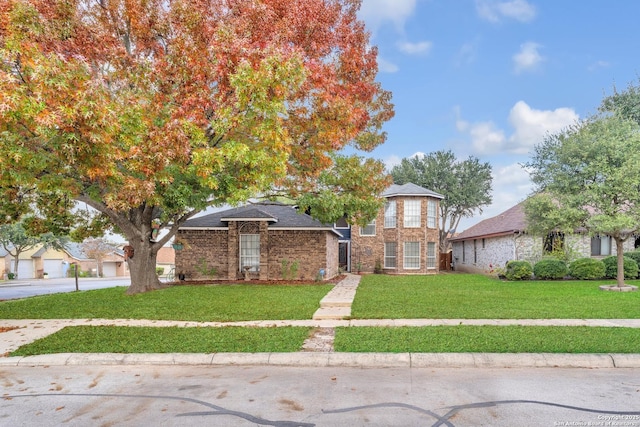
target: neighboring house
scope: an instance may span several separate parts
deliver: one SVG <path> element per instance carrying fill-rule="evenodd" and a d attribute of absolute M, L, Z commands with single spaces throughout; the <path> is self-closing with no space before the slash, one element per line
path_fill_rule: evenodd
<path fill-rule="evenodd" d="M 34 248 L 23 252 L 19 255 L 18 270 L 16 271 L 16 261 L 13 256 L 3 249 L 0 253 L 0 266 L 3 272 L 3 277 L 9 273 L 17 273 L 17 279 L 26 279 L 43 278 L 44 271 L 48 273 L 50 277 L 61 277 L 62 262 L 64 255 L 62 252 L 51 249 L 45 251 L 41 245 Z"/>
<path fill-rule="evenodd" d="M 592 236 L 582 230 L 578 230 L 574 233 L 567 235 L 560 233 L 552 233 L 545 237 L 533 236 L 526 233 L 527 224 L 523 204 L 521 203 L 494 217 L 484 220 L 464 231 L 452 239 L 454 270 L 459 271 L 477 273 L 491 273 L 500 268 L 504 268 L 507 262 L 513 260 L 525 260 L 533 263 L 540 259 L 544 254 L 556 249 L 564 248 L 573 252 L 578 257 L 588 257 L 601 258 L 616 254 L 615 241 L 609 236 L 604 235 Z M 633 251 L 639 242 L 633 239 L 628 239 L 624 245 L 625 251 Z"/>
<path fill-rule="evenodd" d="M 324 271 L 324 278 L 332 278 L 338 274 L 338 241 L 340 234 L 330 225 L 323 224 L 304 213 L 298 212 L 294 207 L 275 202 L 266 201 L 218 212 L 188 220 L 179 229 L 175 241 L 183 244 L 182 249 L 175 251 L 176 274 L 184 274 L 187 280 L 195 280 L 214 276 L 221 279 L 234 280 L 249 277 L 264 280 L 284 279 L 283 274 L 289 278 L 313 280 Z"/>
<path fill-rule="evenodd" d="M 78 243 L 70 243 L 66 245 L 64 253 L 66 255 L 63 260 L 67 264 L 64 268 L 73 263 L 77 263 L 80 267 L 79 271 L 89 272 L 91 276 L 97 276 L 98 272 L 98 264 L 97 260 L 89 258 L 82 249 L 82 245 Z M 128 266 L 124 259 L 124 252 L 119 248 L 108 254 L 103 260 L 103 266 L 102 277 L 120 277 L 129 276 L 129 271 Z"/>
<path fill-rule="evenodd" d="M 381 268 L 383 272 L 393 274 L 430 274 L 438 272 L 439 262 L 439 202 L 444 196 L 414 184 L 409 183 L 402 185 L 391 185 L 382 195 L 385 199 L 384 207 L 373 221 L 365 227 L 354 227 L 351 231 L 350 248 L 350 271 L 372 272 Z"/>
<path fill-rule="evenodd" d="M 331 278 L 343 271 L 373 272 L 377 266 L 386 273 L 401 274 L 425 274 L 438 272 L 438 204 L 443 196 L 413 184 L 393 185 L 381 195 L 387 200 L 375 220 L 365 227 L 350 227 L 344 219 L 332 225 L 324 224 L 290 206 L 275 202 L 260 202 L 191 219 L 181 226 L 175 240 L 183 244 L 182 249 L 176 251 L 176 272 L 192 280 L 205 278 L 214 269 L 217 279 L 236 280 L 245 278 L 245 270 L 250 277 L 265 280 L 281 280 L 291 273 L 291 266 L 295 264 L 295 279 Z"/>
<path fill-rule="evenodd" d="M 164 269 L 162 275 L 167 275 L 175 265 L 175 251 L 173 247 L 169 246 L 164 246 L 159 250 L 157 254 L 156 267 Z"/>

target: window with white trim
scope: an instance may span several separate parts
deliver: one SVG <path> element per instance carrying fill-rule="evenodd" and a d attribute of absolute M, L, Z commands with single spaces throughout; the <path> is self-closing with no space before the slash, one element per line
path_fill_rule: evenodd
<path fill-rule="evenodd" d="M 436 228 L 436 202 L 432 200 L 428 200 L 427 205 L 427 227 L 432 228 Z"/>
<path fill-rule="evenodd" d="M 397 256 L 397 246 L 396 242 L 385 242 L 384 247 L 384 268 L 396 268 L 397 264 L 396 260 Z"/>
<path fill-rule="evenodd" d="M 404 256 L 403 263 L 405 269 L 420 269 L 420 242 L 404 242 Z"/>
<path fill-rule="evenodd" d="M 427 242 L 427 257 L 426 261 L 428 270 L 429 269 L 435 269 L 436 267 L 436 246 L 435 242 Z"/>
<path fill-rule="evenodd" d="M 384 228 L 396 228 L 397 224 L 397 216 L 396 201 L 395 200 L 391 201 L 387 201 L 385 205 Z"/>
<path fill-rule="evenodd" d="M 375 236 L 376 234 L 376 220 L 373 220 L 373 221 L 364 227 L 360 227 L 360 235 L 363 236 Z"/>
<path fill-rule="evenodd" d="M 259 271 L 260 259 L 260 234 L 240 234 L 240 271 L 244 272 L 246 267 L 250 267 L 249 271 L 255 272 Z"/>
<path fill-rule="evenodd" d="M 611 255 L 611 236 L 594 236 L 591 240 L 591 256 L 606 256 Z"/>
<path fill-rule="evenodd" d="M 419 228 L 421 219 L 421 200 L 404 200 L 404 228 Z"/>

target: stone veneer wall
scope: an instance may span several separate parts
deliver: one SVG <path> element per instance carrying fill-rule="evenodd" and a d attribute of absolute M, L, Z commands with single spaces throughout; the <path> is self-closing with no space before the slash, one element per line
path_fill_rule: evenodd
<path fill-rule="evenodd" d="M 439 211 L 437 199 L 429 199 L 425 197 L 394 197 L 387 200 L 396 202 L 396 210 L 397 222 L 395 228 L 384 228 L 384 206 L 379 212 L 376 218 L 376 231 L 374 236 L 360 236 L 360 227 L 356 226 L 352 227 L 351 267 L 353 271 L 357 271 L 359 264 L 362 272 L 373 272 L 378 261 L 384 268 L 384 242 L 396 242 L 396 268 L 387 268 L 382 271 L 386 273 L 399 274 L 418 274 L 437 273 L 439 265 L 439 239 L 438 230 L 439 218 L 436 216 L 436 228 L 427 228 L 427 200 L 436 201 L 436 215 Z M 403 222 L 404 218 L 404 200 L 419 199 L 421 203 L 421 224 L 419 228 L 404 228 Z M 403 269 L 404 242 L 420 242 L 420 269 Z M 427 242 L 435 243 L 436 256 L 435 267 L 427 269 Z"/>
<path fill-rule="evenodd" d="M 464 246 L 461 241 L 453 242 L 453 253 L 454 269 L 457 271 L 475 273 L 489 273 L 497 267 L 504 268 L 507 262 L 513 260 L 526 260 L 534 264 L 543 257 L 543 238 L 534 236 L 514 233 L 515 234 L 482 239 L 483 238 L 464 240 Z M 591 257 L 591 236 L 585 233 L 577 233 L 566 236 L 565 244 L 575 252 L 577 257 Z M 624 245 L 625 251 L 634 251 L 634 239 L 628 239 Z M 612 240 L 612 255 L 617 254 L 615 244 Z M 474 261 L 474 239 L 476 243 L 475 257 Z M 593 258 L 600 259 L 605 256 L 594 256 Z"/>

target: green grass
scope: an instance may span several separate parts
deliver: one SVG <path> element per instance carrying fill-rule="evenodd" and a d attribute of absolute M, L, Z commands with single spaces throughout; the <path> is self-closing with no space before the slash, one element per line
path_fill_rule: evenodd
<path fill-rule="evenodd" d="M 406 352 L 429 353 L 452 353 L 475 352 L 504 353 L 637 353 L 640 348 L 640 330 L 632 328 L 578 327 L 499 326 L 438 326 L 434 327 L 359 327 L 337 328 L 334 346 L 337 352 L 384 352 L 397 353 Z"/>
<path fill-rule="evenodd" d="M 59 332 L 21 347 L 9 356 L 25 356 L 41 354 L 66 353 L 203 353 L 226 352 L 293 352 L 299 351 L 311 328 L 293 327 L 265 328 L 231 327 L 215 328 L 181 328 L 93 326 L 65 327 Z"/>
<path fill-rule="evenodd" d="M 310 319 L 319 306 L 319 302 L 331 289 L 332 285 L 305 285 L 297 286 L 275 285 L 227 285 L 205 286 L 178 286 L 156 291 L 134 295 L 125 295 L 126 288 L 120 287 L 70 293 L 62 293 L 0 302 L 0 319 L 29 319 L 86 318 L 172 320 L 205 321 L 280 320 L 303 319 Z"/>
<path fill-rule="evenodd" d="M 506 282 L 481 275 L 465 274 L 443 274 L 434 276 L 403 276 L 369 275 L 362 277 L 352 308 L 352 318 L 367 319 L 400 318 L 493 319 L 594 318 L 640 318 L 640 292 L 621 293 L 600 291 L 598 285 L 616 283 L 610 280 L 598 281 L 540 281 Z"/>

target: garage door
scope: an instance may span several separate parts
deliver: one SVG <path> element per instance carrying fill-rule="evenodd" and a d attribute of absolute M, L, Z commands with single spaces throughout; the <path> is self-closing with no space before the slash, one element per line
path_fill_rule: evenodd
<path fill-rule="evenodd" d="M 18 279 L 34 279 L 34 264 L 32 260 L 21 259 L 18 264 Z M 12 271 L 16 272 L 14 263 Z"/>
<path fill-rule="evenodd" d="M 116 262 L 103 262 L 103 277 L 116 277 L 117 273 Z"/>
<path fill-rule="evenodd" d="M 44 267 L 44 272 L 47 272 L 49 278 L 58 278 L 62 277 L 62 259 L 47 259 L 43 261 Z"/>

